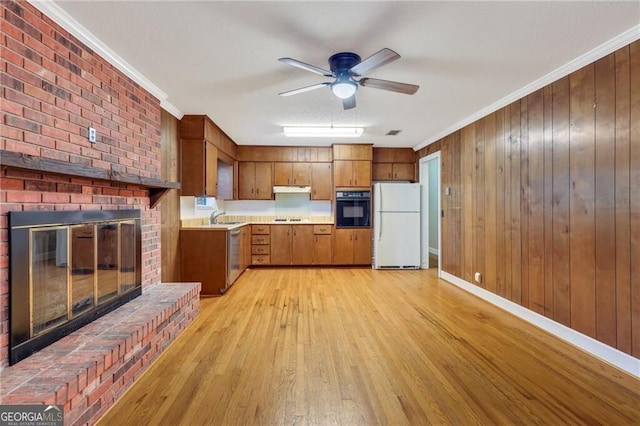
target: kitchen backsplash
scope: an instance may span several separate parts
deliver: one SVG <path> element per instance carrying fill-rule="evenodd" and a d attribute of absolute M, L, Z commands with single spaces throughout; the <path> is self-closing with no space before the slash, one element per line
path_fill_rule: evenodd
<path fill-rule="evenodd" d="M 276 196 L 276 200 L 217 200 L 218 209 L 226 212 L 227 216 L 331 216 L 332 212 L 331 201 L 311 201 L 308 194 L 281 194 Z M 196 210 L 195 205 L 195 197 L 181 197 L 181 219 L 208 218 L 213 210 Z"/>

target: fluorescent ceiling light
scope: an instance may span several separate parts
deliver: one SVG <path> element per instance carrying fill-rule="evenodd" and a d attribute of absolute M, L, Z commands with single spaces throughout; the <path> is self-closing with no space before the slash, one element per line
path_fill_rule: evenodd
<path fill-rule="evenodd" d="M 298 126 L 296 127 L 283 127 L 284 134 L 288 137 L 360 137 L 362 134 L 364 129 L 361 127 L 308 127 Z"/>

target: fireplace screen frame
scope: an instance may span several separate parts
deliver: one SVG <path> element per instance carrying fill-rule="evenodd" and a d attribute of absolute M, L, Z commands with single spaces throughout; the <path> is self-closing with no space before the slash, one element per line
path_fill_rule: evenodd
<path fill-rule="evenodd" d="M 9 212 L 10 286 L 10 346 L 9 361 L 12 365 L 133 299 L 141 294 L 142 288 L 141 210 L 93 210 L 91 211 L 45 211 Z M 49 327 L 34 335 L 33 291 L 34 279 L 32 274 L 34 267 L 32 244 L 34 232 L 65 229 L 66 245 L 64 256 L 66 275 L 66 290 L 67 319 L 60 324 Z M 72 310 L 71 290 L 73 261 L 72 230 L 80 225 L 92 225 L 94 254 L 93 269 L 93 306 L 74 317 Z M 98 228 L 102 226 L 108 227 L 115 226 L 117 238 L 116 245 L 117 293 L 103 301 L 99 301 L 98 285 L 101 266 L 98 257 Z M 134 245 L 124 241 L 123 224 L 133 225 Z M 126 267 L 123 263 L 123 248 L 126 243 L 136 259 L 128 259 Z M 121 279 L 127 275 L 127 286 L 125 289 Z"/>

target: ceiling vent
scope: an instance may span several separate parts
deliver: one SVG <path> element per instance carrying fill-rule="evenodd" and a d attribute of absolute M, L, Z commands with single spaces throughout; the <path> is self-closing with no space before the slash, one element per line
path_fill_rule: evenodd
<path fill-rule="evenodd" d="M 402 130 L 391 130 L 386 133 L 387 136 L 394 136 L 398 135 L 401 131 Z"/>

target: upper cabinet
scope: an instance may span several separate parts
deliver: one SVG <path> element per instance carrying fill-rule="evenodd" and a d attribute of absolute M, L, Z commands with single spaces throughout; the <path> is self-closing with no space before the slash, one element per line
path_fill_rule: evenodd
<path fill-rule="evenodd" d="M 193 139 L 182 139 L 182 166 L 181 195 L 186 196 L 199 196 L 203 195 L 212 196 L 217 196 L 217 172 L 218 150 L 212 143 L 205 140 Z"/>
<path fill-rule="evenodd" d="M 371 186 L 372 174 L 371 166 L 372 158 L 372 146 L 368 144 L 348 145 L 350 144 L 333 144 L 334 170 L 334 187 L 367 187 Z"/>
<path fill-rule="evenodd" d="M 272 199 L 272 189 L 273 185 L 272 174 L 273 174 L 272 163 L 268 162 L 240 162 L 238 174 L 238 195 L 239 199 L 268 200 Z"/>
<path fill-rule="evenodd" d="M 299 162 L 294 163 L 290 162 L 274 163 L 274 185 L 284 185 L 307 186 L 311 185 L 311 164 L 306 162 Z"/>
<path fill-rule="evenodd" d="M 372 173 L 374 181 L 416 181 L 415 167 L 416 168 L 415 152 L 410 148 L 373 148 L 373 158 Z"/>
<path fill-rule="evenodd" d="M 362 160 L 334 160 L 334 182 L 336 187 L 366 187 L 371 186 L 371 162 Z"/>
<path fill-rule="evenodd" d="M 181 150 L 181 169 L 182 173 L 181 180 L 182 187 L 181 196 L 197 196 L 201 195 L 218 196 L 218 160 L 226 164 L 233 165 L 237 150 L 236 144 L 205 115 L 184 115 L 180 122 Z M 228 188 L 230 194 L 233 188 Z"/>
<path fill-rule="evenodd" d="M 312 180 L 311 187 L 311 200 L 331 200 L 333 192 L 332 179 L 332 163 L 311 163 L 311 176 Z"/>

